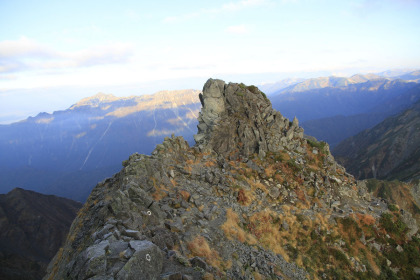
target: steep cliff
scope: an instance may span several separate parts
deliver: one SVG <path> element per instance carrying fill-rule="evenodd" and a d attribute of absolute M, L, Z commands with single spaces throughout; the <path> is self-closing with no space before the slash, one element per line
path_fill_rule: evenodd
<path fill-rule="evenodd" d="M 407 110 L 395 116 L 390 117 L 374 127 L 347 139 L 338 145 L 333 152 L 341 163 L 353 174 L 360 179 L 371 178 L 386 179 L 390 180 L 397 179 L 407 181 L 420 178 L 420 137 L 420 102 L 417 102 Z"/>
<path fill-rule="evenodd" d="M 6 279 L 11 280 L 15 279 L 26 280 L 30 280 L 41 279 L 45 274 L 47 265 L 54 256 L 58 250 L 63 244 L 71 224 L 76 215 L 77 211 L 81 208 L 82 204 L 71 200 L 50 195 L 44 195 L 31 191 L 20 189 L 15 189 L 6 194 L 0 196 L 0 279 Z"/>
<path fill-rule="evenodd" d="M 387 235 L 397 242 L 400 247 L 415 254 L 419 252 L 415 235 L 417 231 L 414 227 L 393 231 L 383 222 L 397 221 L 405 225 L 400 214 L 391 212 L 384 217 L 388 204 L 371 197 L 363 183 L 358 182 L 333 160 L 327 144 L 305 139 L 296 119 L 291 122 L 273 109 L 268 99 L 256 87 L 210 79 L 204 86 L 200 99 L 202 104 L 195 146 L 191 147 L 182 137 L 165 138 L 162 144 L 157 145 L 151 156 L 133 154 L 123 164 L 124 168 L 117 174 L 96 186 L 72 225 L 65 245 L 50 264 L 45 279 L 264 279 L 353 278 L 376 279 L 397 273 L 413 276 L 420 259 L 415 255 L 409 265 L 388 260 L 396 250 L 395 243 L 389 244 Z M 407 212 L 406 219 L 415 222 Z"/>

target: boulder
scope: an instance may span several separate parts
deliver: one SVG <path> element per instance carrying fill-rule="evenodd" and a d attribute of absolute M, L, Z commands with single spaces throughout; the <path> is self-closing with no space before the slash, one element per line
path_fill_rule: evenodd
<path fill-rule="evenodd" d="M 131 241 L 129 244 L 132 249 L 136 251 L 134 253 L 132 256 L 116 276 L 116 280 L 134 280 L 139 279 L 140 275 L 143 279 L 159 279 L 159 275 L 161 274 L 163 263 L 163 254 L 161 250 L 155 245 L 152 242 L 144 240 L 146 241 Z"/>

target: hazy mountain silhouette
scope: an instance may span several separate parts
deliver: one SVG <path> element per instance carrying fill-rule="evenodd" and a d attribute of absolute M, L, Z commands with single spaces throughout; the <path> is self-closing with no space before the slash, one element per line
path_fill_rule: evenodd
<path fill-rule="evenodd" d="M 420 179 L 420 102 L 417 102 L 407 110 L 395 116 L 390 117 L 374 127 L 349 138 L 340 143 L 333 151 L 338 161 L 344 165 L 348 171 L 360 179 L 373 178 L 393 180 L 394 179 L 405 180 Z"/>
<path fill-rule="evenodd" d="M 190 90 L 160 92 L 154 95 L 120 98 L 110 95 L 99 94 L 82 100 L 68 109 L 51 114 L 43 113 L 20 122 L 7 125 L 0 125 L 0 175 L 2 179 L 0 183 L 0 192 L 6 192 L 15 187 L 20 187 L 46 193 L 64 196 L 80 201 L 84 201 L 92 188 L 96 183 L 111 175 L 120 169 L 122 161 L 133 152 L 150 153 L 163 138 L 173 133 L 186 134 L 186 139 L 192 140 L 192 133 L 184 133 L 196 128 L 196 119 L 199 107 L 198 91 Z"/>

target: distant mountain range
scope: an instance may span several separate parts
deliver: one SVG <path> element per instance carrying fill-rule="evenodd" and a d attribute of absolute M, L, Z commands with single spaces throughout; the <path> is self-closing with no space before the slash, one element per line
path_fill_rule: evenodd
<path fill-rule="evenodd" d="M 266 83 L 258 85 L 259 89 L 269 95 L 275 95 L 284 92 L 297 91 L 301 90 L 305 91 L 316 88 L 344 86 L 350 84 L 365 82 L 369 80 L 385 78 L 391 80 L 399 79 L 419 82 L 420 76 L 420 70 L 410 69 L 402 69 L 400 70 L 390 70 L 378 73 L 362 74 L 356 74 L 349 78 L 336 76 L 313 78 L 309 79 L 297 78 L 289 78 L 281 80 L 277 82 L 270 83 Z"/>
<path fill-rule="evenodd" d="M 270 95 L 277 92 L 290 86 L 292 86 L 305 81 L 305 79 L 299 78 L 288 78 L 277 82 L 271 83 L 266 83 L 258 86 L 260 90 L 264 92 L 269 95 Z"/>
<path fill-rule="evenodd" d="M 402 69 L 400 70 L 389 70 L 378 73 L 377 74 L 377 75 L 388 78 L 395 79 L 416 80 L 420 78 L 420 76 L 419 69 Z"/>
<path fill-rule="evenodd" d="M 196 131 L 198 112 L 201 106 L 198 96 L 199 90 L 180 90 L 178 91 L 164 91 L 152 95 L 134 96 L 123 98 L 101 93 L 84 99 L 65 110 L 50 114 L 44 113 L 10 125 L 0 125 L 0 192 L 5 193 L 16 187 L 67 197 L 79 201 L 84 201 L 96 184 L 119 170 L 122 162 L 132 153 L 150 154 L 158 143 L 171 134 L 181 135 L 192 144 L 193 136 Z M 407 108 L 420 99 L 420 85 L 415 82 L 369 74 L 370 75 L 355 75 L 349 78 L 337 77 L 324 77 L 306 80 L 288 79 L 272 85 L 272 90 L 277 86 L 283 89 L 269 96 L 274 108 L 291 120 L 296 115 L 307 134 L 328 142 L 333 147 L 341 141 L 377 124 L 386 118 Z M 419 71 L 398 73 L 405 77 L 415 78 Z"/>
<path fill-rule="evenodd" d="M 338 145 L 333 151 L 338 161 L 346 167 L 347 171 L 355 175 L 357 179 L 374 178 L 391 180 L 395 179 L 402 180 L 420 179 L 420 102 L 418 102 L 402 113 L 388 118 L 376 126 L 347 139 Z"/>
<path fill-rule="evenodd" d="M 298 117 L 306 134 L 310 135 L 327 142 L 333 147 L 346 138 L 377 124 L 386 118 L 405 109 L 415 102 L 420 99 L 420 85 L 415 81 L 409 81 L 398 79 L 390 79 L 371 74 L 372 75 L 355 75 L 349 78 L 335 77 L 323 77 L 316 79 L 310 79 L 286 88 L 270 96 L 274 108 L 278 109 L 282 114 L 289 118 Z M 416 77 L 415 71 L 404 76 Z"/>
<path fill-rule="evenodd" d="M 383 78 L 362 81 L 355 83 L 352 78 L 342 78 L 328 77 L 317 80 L 313 79 L 290 87 L 279 93 L 270 97 L 275 107 L 279 109 L 284 116 L 291 117 L 297 116 L 301 122 L 341 115 L 348 116 L 366 113 L 373 113 L 382 112 L 385 110 L 398 110 L 408 104 L 412 104 L 413 98 L 417 98 L 417 91 L 413 93 L 409 91 L 418 87 L 418 83 L 401 80 L 390 80 Z M 398 104 L 393 103 L 394 98 L 397 98 Z M 402 99 L 400 95 L 406 95 Z M 384 105 L 390 108 L 383 108 Z"/>
<path fill-rule="evenodd" d="M 296 92 L 302 92 L 315 89 L 326 88 L 336 88 L 345 87 L 354 84 L 364 83 L 368 81 L 379 80 L 384 78 L 374 74 L 365 74 L 367 75 L 356 74 L 349 78 L 345 77 L 338 77 L 334 76 L 326 77 L 314 78 L 305 80 L 299 83 L 294 84 L 279 91 L 275 94 L 287 93 Z"/>
<path fill-rule="evenodd" d="M 191 142 L 194 130 L 195 132 L 199 107 L 198 90 L 180 90 L 178 91 L 165 91 L 150 95 L 122 98 L 104 94 L 99 94 L 82 100 L 68 109 L 51 114 L 43 113 L 20 122 L 7 125 L 0 125 L 0 190 L 6 192 L 15 187 L 19 187 L 71 198 L 75 200 L 84 201 L 96 183 L 111 175 L 120 169 L 122 161 L 135 152 L 150 154 L 156 144 L 172 133 L 183 134 Z"/>
<path fill-rule="evenodd" d="M 64 242 L 71 224 L 82 204 L 76 202 L 71 200 L 50 195 L 44 195 L 31 191 L 20 189 L 15 189 L 4 195 L 0 195 L 0 279 L 17 280 L 33 280 L 42 279 L 46 271 L 46 267 L 50 261 Z"/>

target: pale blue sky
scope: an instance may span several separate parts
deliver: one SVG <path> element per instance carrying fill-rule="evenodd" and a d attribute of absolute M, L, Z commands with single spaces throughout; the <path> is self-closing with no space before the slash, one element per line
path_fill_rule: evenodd
<path fill-rule="evenodd" d="M 420 1 L 416 0 L 285 0 L 179 1 L 18 1 L 0 0 L 0 123 L 5 123 L 44 111 L 64 109 L 83 97 L 92 95 L 100 91 L 117 95 L 130 95 L 150 93 L 162 89 L 195 88 L 200 89 L 208 77 L 219 78 L 229 81 L 257 84 L 274 81 L 289 77 L 304 77 L 322 75 L 349 75 L 360 72 L 375 72 L 398 68 L 420 68 Z"/>

